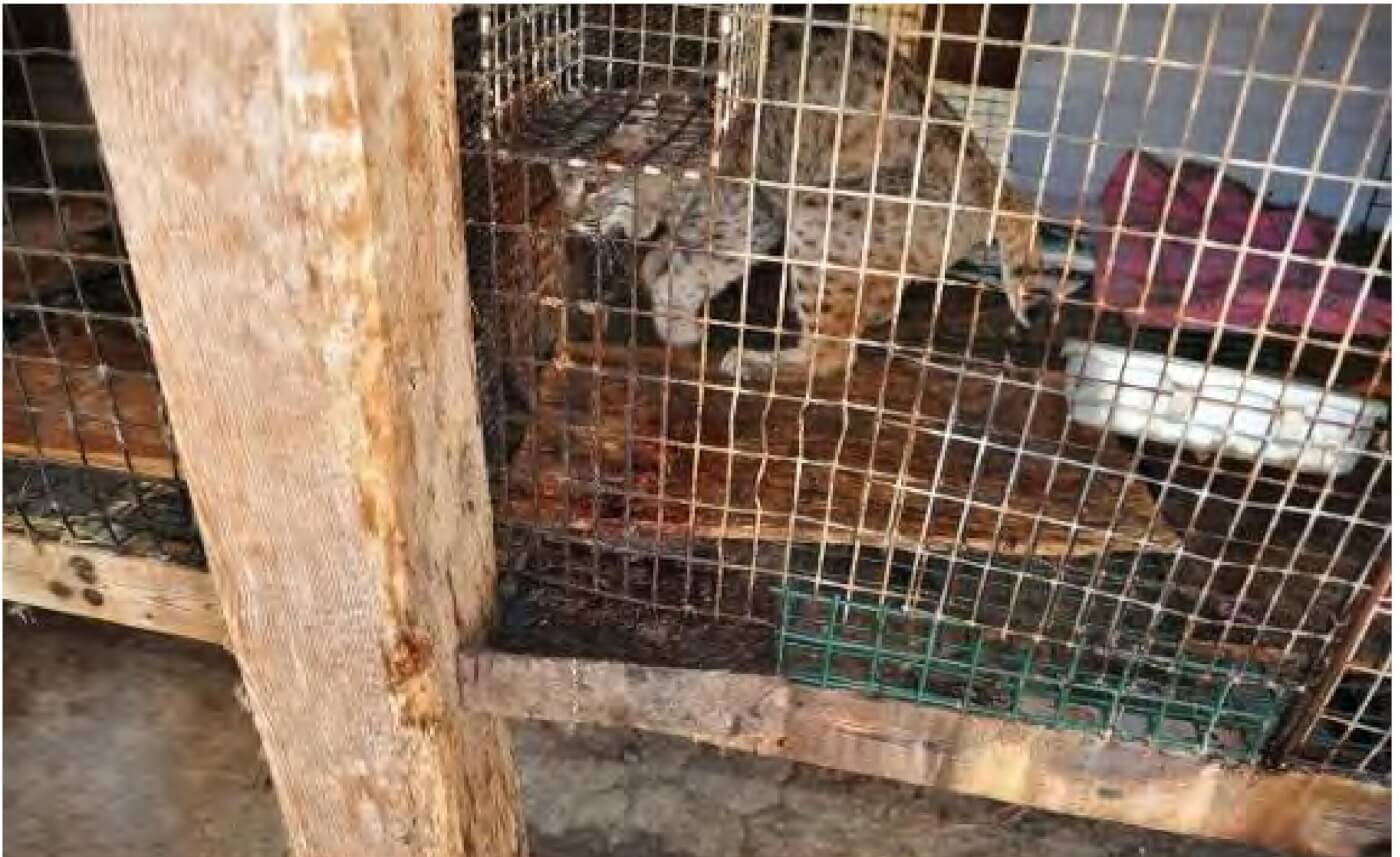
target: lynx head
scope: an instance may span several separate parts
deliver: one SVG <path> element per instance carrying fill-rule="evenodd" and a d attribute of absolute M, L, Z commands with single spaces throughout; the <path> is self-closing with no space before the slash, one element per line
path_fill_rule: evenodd
<path fill-rule="evenodd" d="M 639 177 L 622 171 L 612 172 L 603 167 L 576 164 L 552 165 L 555 183 L 559 191 L 562 210 L 570 229 L 575 233 L 613 238 L 623 238 L 647 235 L 655 226 L 655 222 L 639 226 L 636 221 L 637 197 L 635 183 Z"/>
<path fill-rule="evenodd" d="M 657 170 L 647 166 L 647 156 L 655 150 L 656 129 L 643 118 L 618 126 L 601 150 L 593 164 L 580 161 L 551 165 L 565 218 L 573 232 L 615 238 L 647 238 L 654 234 L 664 219 L 669 180 Z"/>

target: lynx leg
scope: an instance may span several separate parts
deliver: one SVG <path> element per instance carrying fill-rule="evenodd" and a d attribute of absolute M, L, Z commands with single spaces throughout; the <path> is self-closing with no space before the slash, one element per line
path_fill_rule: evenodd
<path fill-rule="evenodd" d="M 1027 309 L 1039 301 L 1042 290 L 1039 284 L 1040 256 L 1037 230 L 1034 218 L 1023 214 L 1003 214 L 997 216 L 996 232 L 999 248 L 1001 267 L 1001 283 L 1017 321 L 1023 327 L 1029 327 Z"/>
<path fill-rule="evenodd" d="M 658 334 L 674 345 L 694 345 L 704 336 L 696 317 L 701 306 L 710 298 L 744 275 L 751 262 L 747 255 L 748 251 L 767 253 L 781 242 L 781 223 L 766 196 L 755 190 L 752 235 L 747 232 L 748 199 L 743 188 L 726 184 L 717 189 L 712 197 L 693 197 L 692 204 L 677 219 L 675 244 L 685 249 L 652 251 L 643 261 L 640 273 L 652 297 Z"/>
<path fill-rule="evenodd" d="M 669 344 L 685 347 L 697 344 L 705 335 L 698 317 L 700 309 L 709 298 L 725 288 L 730 281 L 742 276 L 747 266 L 744 259 L 697 252 L 668 252 L 658 248 L 646 256 L 641 267 L 641 277 L 652 299 L 653 319 L 658 335 Z"/>
<path fill-rule="evenodd" d="M 826 193 L 799 194 L 786 223 L 788 255 L 798 263 L 788 266 L 788 305 L 793 307 L 802 325 L 802 338 L 796 347 L 771 351 L 746 349 L 732 348 L 721 362 L 721 370 L 730 376 L 749 377 L 768 375 L 785 368 L 812 370 L 816 376 L 834 374 L 850 365 L 856 353 L 851 339 L 859 330 L 859 277 L 854 272 L 825 270 L 817 264 L 826 259 L 833 264 L 860 265 L 861 240 L 848 227 L 862 216 L 864 201 L 839 198 L 828 200 Z M 828 204 L 832 212 L 834 228 L 827 230 Z"/>

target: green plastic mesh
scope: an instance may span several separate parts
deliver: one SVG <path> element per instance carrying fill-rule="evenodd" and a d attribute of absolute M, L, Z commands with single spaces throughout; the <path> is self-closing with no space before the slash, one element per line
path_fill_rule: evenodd
<path fill-rule="evenodd" d="M 1151 652 L 1179 648 L 1157 641 L 1118 640 L 1112 648 L 1012 634 L 921 609 L 896 599 L 881 601 L 832 589 L 801 591 L 793 585 L 774 589 L 782 612 L 776 637 L 779 671 L 796 683 L 851 691 L 1055 727 L 1081 730 L 1168 748 L 1256 762 L 1286 706 L 1289 695 L 1256 670 L 1224 659 L 1206 661 L 1179 655 L 1171 659 Z"/>

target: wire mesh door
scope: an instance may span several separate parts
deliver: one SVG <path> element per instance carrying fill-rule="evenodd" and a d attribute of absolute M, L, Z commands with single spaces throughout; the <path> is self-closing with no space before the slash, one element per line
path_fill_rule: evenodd
<path fill-rule="evenodd" d="M 4 43 L 4 485 L 6 530 L 202 566 L 203 554 L 171 436 L 94 123 L 63 6 L 6 7 Z"/>
<path fill-rule="evenodd" d="M 1389 548 L 1389 9 L 1368 7 L 843 7 L 675 6 L 469 6 L 457 19 L 472 297 L 493 345 L 482 353 L 482 376 L 498 390 L 488 417 L 501 543 L 513 569 L 605 598 L 772 628 L 773 666 L 794 679 L 1257 761 L 1308 712 L 1301 693 L 1322 684 Z M 1325 731 L 1333 749 L 1304 758 L 1387 779 L 1389 734 L 1364 703 Z M 1388 636 L 1380 658 L 1362 657 L 1370 698 L 1389 698 Z"/>

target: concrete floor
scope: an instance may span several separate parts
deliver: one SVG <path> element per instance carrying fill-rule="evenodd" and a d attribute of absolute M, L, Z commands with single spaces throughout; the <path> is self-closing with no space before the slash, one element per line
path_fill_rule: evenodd
<path fill-rule="evenodd" d="M 4 625 L 4 846 L 7 853 L 35 857 L 100 854 L 118 857 L 281 857 L 287 852 L 274 798 L 251 723 L 235 699 L 236 671 L 231 659 L 217 648 L 34 611 L 27 622 L 10 615 Z M 1138 855 L 1245 857 L 1259 851 L 1036 812 L 949 794 L 718 751 L 680 740 L 616 730 L 567 729 L 520 723 L 516 738 L 535 855 L 666 857 L 894 855 L 1100 857 Z"/>

